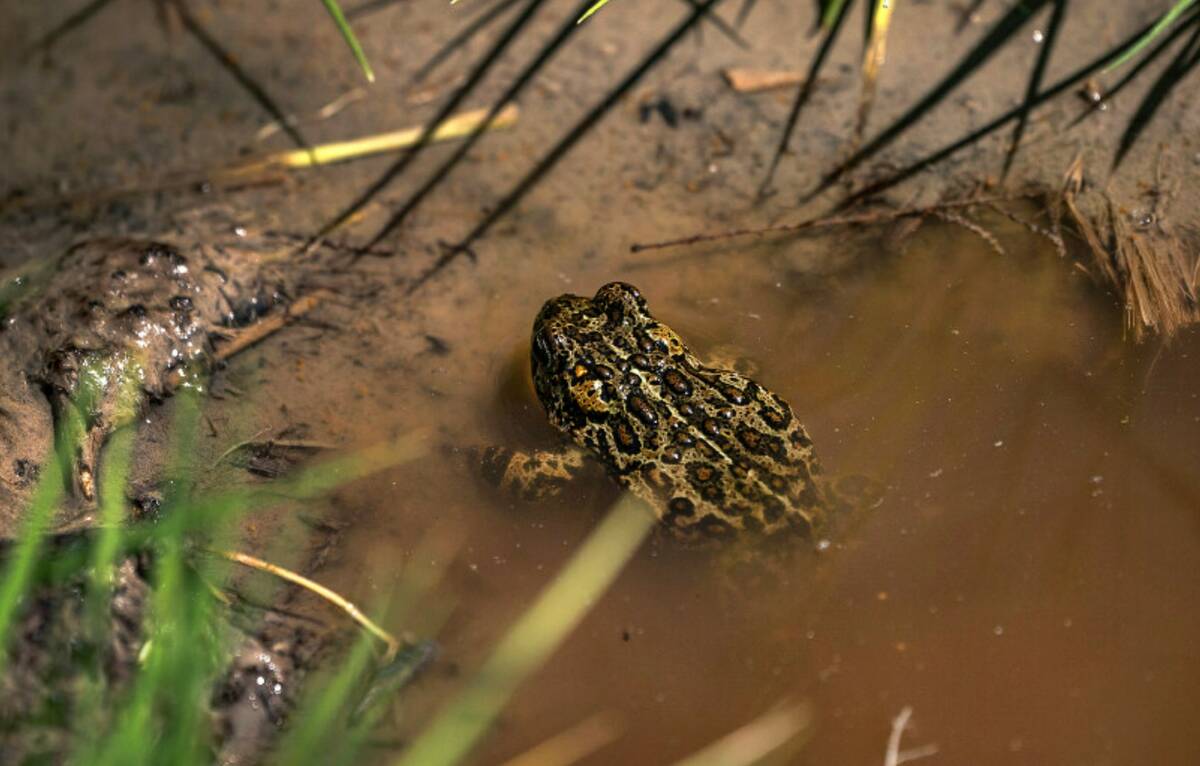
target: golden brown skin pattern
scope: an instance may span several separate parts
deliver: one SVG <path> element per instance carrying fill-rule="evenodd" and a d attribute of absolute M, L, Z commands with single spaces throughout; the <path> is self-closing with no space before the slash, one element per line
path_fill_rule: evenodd
<path fill-rule="evenodd" d="M 787 530 L 815 539 L 825 520 L 825 500 L 818 478 L 820 469 L 808 435 L 783 398 L 736 371 L 705 367 L 672 329 L 652 317 L 638 289 L 622 282 L 602 286 L 593 299 L 567 294 L 547 302 L 535 319 L 532 338 L 532 372 L 537 394 L 552 424 L 601 461 L 618 482 L 648 503 L 664 525 L 684 538 L 730 537 L 743 533 L 772 534 Z"/>

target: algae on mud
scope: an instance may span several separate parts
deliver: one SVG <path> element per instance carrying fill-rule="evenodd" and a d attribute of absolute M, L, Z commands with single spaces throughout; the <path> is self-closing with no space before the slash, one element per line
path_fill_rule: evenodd
<path fill-rule="evenodd" d="M 252 322 L 287 293 L 282 276 L 273 276 L 262 260 L 217 249 L 198 250 L 189 254 L 162 242 L 110 239 L 86 241 L 70 248 L 49 267 L 49 272 L 8 307 L 0 334 L 0 411 L 5 419 L 0 426 L 0 493 L 0 524 L 10 535 L 29 496 L 43 459 L 53 453 L 55 425 L 66 420 L 75 406 L 85 406 L 77 415 L 85 432 L 68 471 L 76 513 L 86 513 L 95 506 L 100 453 L 108 435 L 138 415 L 141 397 L 163 399 L 171 394 L 178 384 L 177 371 L 203 362 L 210 356 L 216 339 Z M 122 383 L 128 375 L 137 377 L 138 401 L 131 407 L 120 407 Z"/>

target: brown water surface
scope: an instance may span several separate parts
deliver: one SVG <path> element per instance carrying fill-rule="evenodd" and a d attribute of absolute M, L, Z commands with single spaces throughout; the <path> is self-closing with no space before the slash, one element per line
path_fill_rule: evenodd
<path fill-rule="evenodd" d="M 1007 250 L 1001 256 L 973 234 L 953 226 L 926 226 L 900 251 L 883 240 L 831 237 L 804 245 L 846 254 L 856 265 L 820 272 L 788 265 L 798 243 L 779 242 L 596 262 L 571 277 L 533 273 L 445 318 L 447 340 L 485 351 L 434 362 L 424 391 L 404 411 L 421 413 L 443 447 L 495 443 L 542 447 L 556 440 L 527 384 L 528 329 L 540 301 L 564 290 L 587 293 L 614 277 L 638 283 L 654 312 L 703 352 L 729 346 L 759 366 L 758 379 L 787 398 L 808 426 L 829 473 L 864 474 L 887 486 L 883 504 L 854 518 L 830 551 L 803 555 L 777 581 L 731 599 L 711 558 L 661 539 L 648 543 L 553 659 L 522 687 L 475 761 L 499 763 L 599 711 L 614 711 L 626 721 L 625 733 L 588 763 L 663 763 L 687 755 L 789 698 L 810 700 L 816 717 L 810 739 L 793 758 L 800 763 L 882 763 L 891 718 L 907 705 L 915 712 L 904 746 L 937 745 L 929 763 L 1196 763 L 1200 746 L 1189 733 L 1200 692 L 1195 636 L 1200 635 L 1200 478 L 1200 347 L 1195 332 L 1166 347 L 1123 338 L 1118 308 L 1074 265 L 1033 234 L 993 221 Z M 432 596 L 392 618 L 397 627 L 437 636 L 442 648 L 440 669 L 408 695 L 400 735 L 411 735 L 457 690 L 595 524 L 617 493 L 606 483 L 579 484 L 557 500 L 519 505 L 477 482 L 463 461 L 442 454 L 368 486 L 372 509 L 349 536 L 344 568 L 329 574 L 351 592 L 386 594 L 398 586 L 403 565 L 446 570 Z"/>

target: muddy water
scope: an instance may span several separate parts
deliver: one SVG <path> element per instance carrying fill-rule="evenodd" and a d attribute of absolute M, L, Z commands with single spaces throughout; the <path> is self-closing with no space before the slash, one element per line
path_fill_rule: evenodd
<path fill-rule="evenodd" d="M 830 552 L 801 556 L 778 580 L 738 599 L 723 596 L 713 559 L 663 541 L 650 541 L 550 663 L 522 687 L 475 761 L 499 763 L 599 711 L 613 711 L 625 721 L 625 733 L 588 763 L 663 763 L 685 755 L 760 715 L 781 699 L 809 699 L 816 714 L 810 740 L 791 758 L 798 763 L 882 763 L 891 718 L 908 705 L 914 712 L 904 746 L 937 745 L 930 763 L 1194 763 L 1200 755 L 1190 724 L 1200 693 L 1195 637 L 1200 631 L 1200 475 L 1200 338 L 1193 332 L 1167 348 L 1126 340 L 1114 300 L 1093 287 L 1081 270 L 1032 235 L 994 222 L 1008 253 L 1002 257 L 969 232 L 950 226 L 926 226 L 899 251 L 882 240 L 833 237 L 806 246 L 852 252 L 855 263 L 818 276 L 788 266 L 789 242 L 624 259 L 581 267 L 566 287 L 583 293 L 614 277 L 638 283 L 654 311 L 702 351 L 731 346 L 759 367 L 757 378 L 787 397 L 808 426 L 829 472 L 867 475 L 887 486 L 884 504 L 853 519 Z M 393 625 L 439 638 L 442 663 L 407 699 L 397 736 L 410 736 L 457 690 L 616 497 L 607 483 L 580 484 L 560 499 L 522 506 L 491 493 L 450 452 L 346 493 L 347 502 L 371 501 L 330 578 L 348 590 L 393 605 Z M 529 321 L 561 275 L 484 298 L 443 325 L 451 348 L 474 337 L 480 354 L 434 356 L 429 381 L 403 408 L 423 415 L 441 448 L 496 441 L 539 447 L 554 441 L 529 388 L 525 359 Z M 404 566 L 436 581 L 431 594 L 416 603 L 398 588 Z"/>

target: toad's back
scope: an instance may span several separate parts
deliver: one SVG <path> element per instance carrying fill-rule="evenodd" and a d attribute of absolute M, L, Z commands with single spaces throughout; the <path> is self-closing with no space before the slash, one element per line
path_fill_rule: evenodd
<path fill-rule="evenodd" d="M 551 422 L 605 464 L 616 480 L 650 504 L 665 525 L 685 536 L 730 536 L 742 531 L 769 534 L 789 529 L 809 536 L 824 523 L 824 499 L 816 476 L 821 472 L 808 435 L 783 399 L 741 373 L 702 365 L 673 330 L 651 316 L 639 291 L 629 284 L 613 283 L 602 287 L 592 299 L 567 294 L 547 302 L 534 323 L 532 361 L 535 388 Z"/>

